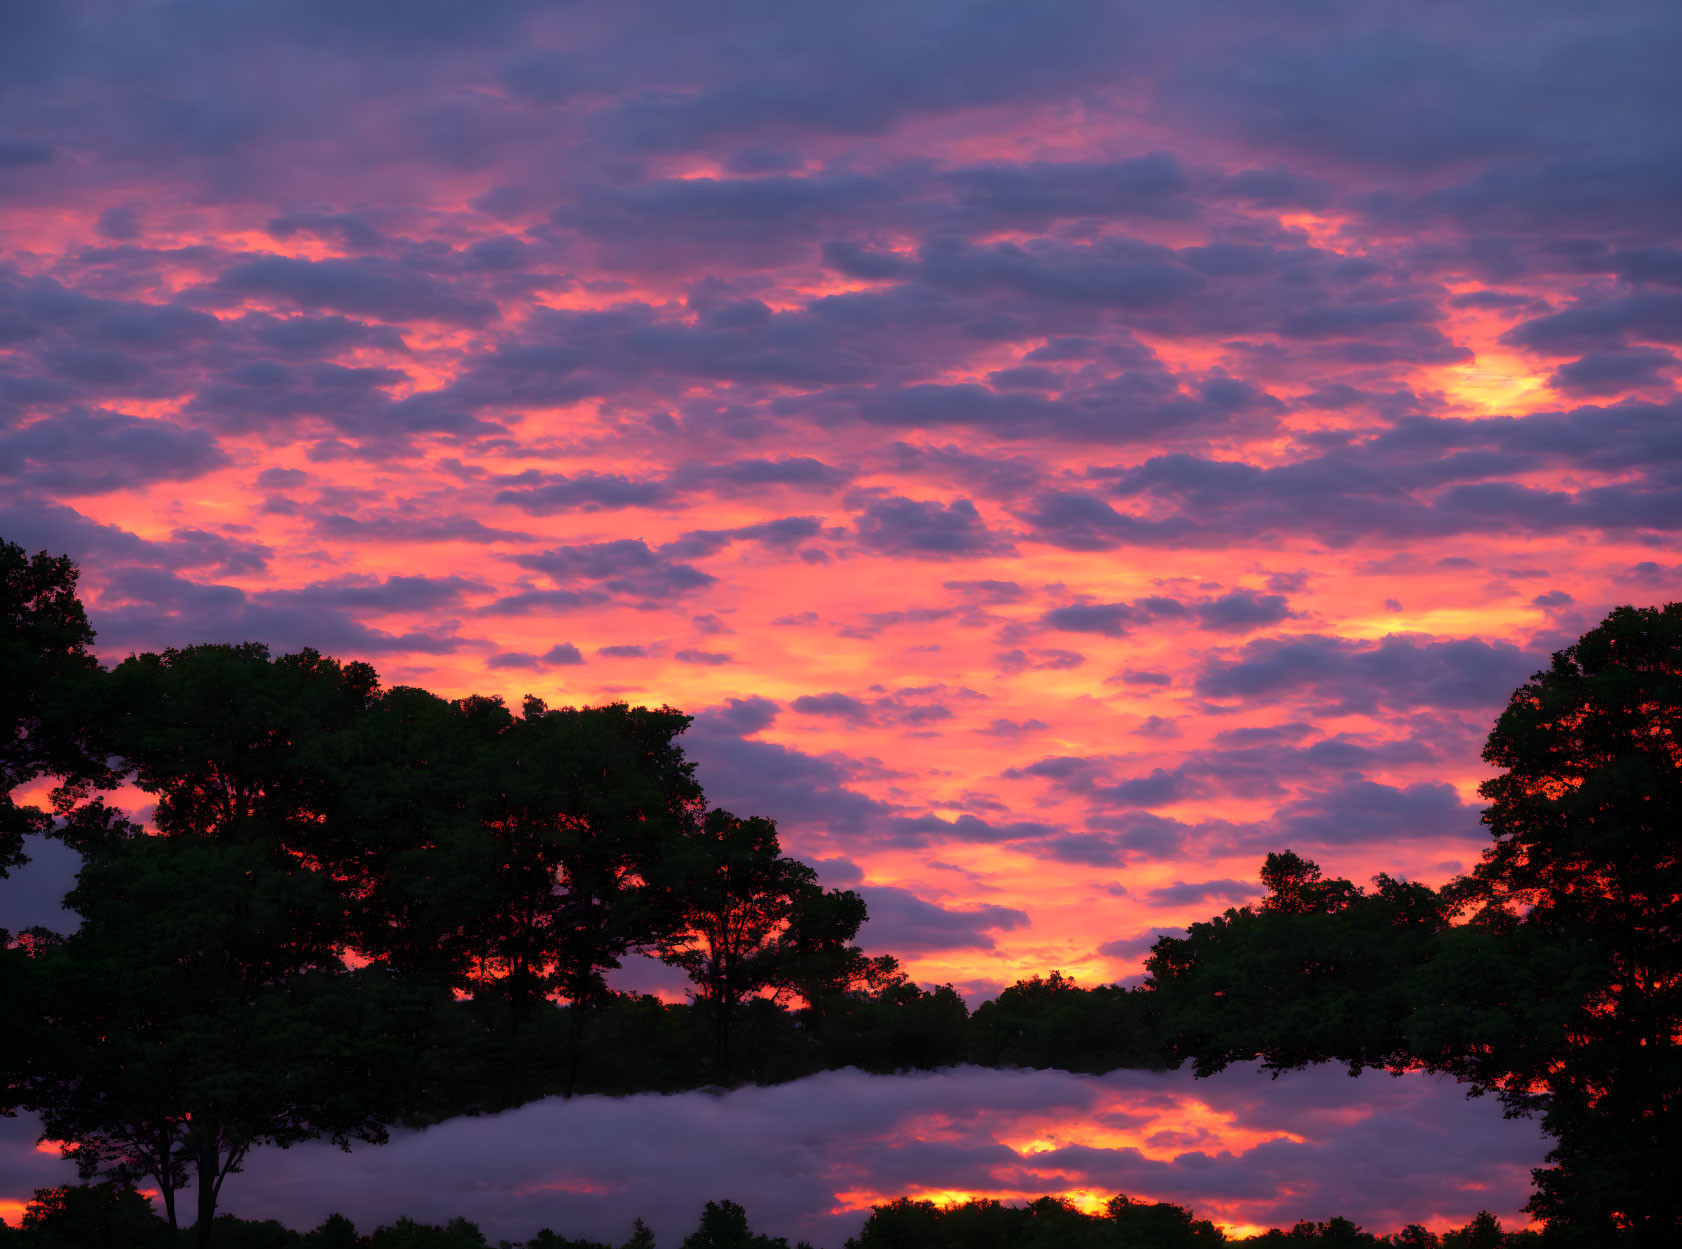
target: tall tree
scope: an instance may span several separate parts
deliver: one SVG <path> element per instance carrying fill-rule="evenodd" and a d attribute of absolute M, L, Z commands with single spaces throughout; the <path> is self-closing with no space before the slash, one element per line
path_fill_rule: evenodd
<path fill-rule="evenodd" d="M 1155 945 L 1147 968 L 1178 1054 L 1196 1062 L 1200 1075 L 1254 1056 L 1278 1070 L 1330 1059 L 1396 1071 L 1420 1067 L 1454 1073 L 1476 1092 L 1494 1092 L 1512 1114 L 1538 1113 L 1555 1143 L 1528 1207 L 1563 1244 L 1669 1245 L 1682 1238 L 1682 1197 L 1674 1182 L 1674 1160 L 1682 1155 L 1682 948 L 1677 941 L 1682 868 L 1682 603 L 1659 609 L 1619 608 L 1515 692 L 1489 738 L 1484 759 L 1502 771 L 1482 786 L 1492 843 L 1473 872 L 1438 891 L 1381 877 L 1371 894 L 1289 853 L 1270 856 L 1262 874 L 1271 892 L 1261 908 L 1241 908 Z"/>
<path fill-rule="evenodd" d="M 17 545 L 0 539 L 0 879 L 23 860 L 24 836 L 49 830 L 52 814 L 36 806 L 17 804 L 12 791 L 46 776 L 71 783 L 56 795 L 61 809 L 76 794 L 76 786 L 102 771 L 87 739 L 95 718 L 88 714 L 89 685 L 100 670 L 88 648 L 95 638 L 77 594 L 78 569 L 67 556 L 29 555 Z"/>
<path fill-rule="evenodd" d="M 763 818 L 739 818 L 719 808 L 708 812 L 697 831 L 676 845 L 661 869 L 662 894 L 670 915 L 671 935 L 663 942 L 659 957 L 689 974 L 697 1006 L 710 1018 L 714 1037 L 714 1063 L 721 1081 L 731 1079 L 733 1035 L 742 1006 L 749 998 L 801 996 L 809 1003 L 852 988 L 875 973 L 891 976 L 893 969 L 867 958 L 850 943 L 867 916 L 863 900 L 849 891 L 822 891 L 812 868 L 782 854 L 774 822 Z"/>
<path fill-rule="evenodd" d="M 576 1007 L 590 1009 L 607 998 L 606 976 L 631 949 L 652 947 L 659 937 L 660 913 L 647 894 L 647 877 L 668 844 L 691 831 L 700 814 L 701 792 L 676 740 L 690 718 L 669 708 L 631 708 L 622 703 L 593 708 L 550 708 L 530 697 L 501 738 L 487 823 L 511 871 L 524 874 L 511 882 L 502 907 L 490 916 L 489 947 L 518 1002 L 554 990 Z"/>
<path fill-rule="evenodd" d="M 343 964 L 344 910 L 336 884 L 323 872 L 312 840 L 331 801 L 325 745 L 369 704 L 378 684 L 367 665 L 341 665 L 309 650 L 272 661 L 261 645 L 198 647 L 130 658 L 113 673 L 105 706 L 115 748 L 138 786 L 155 796 L 154 836 L 118 820 L 75 830 L 85 864 L 68 902 L 83 918 L 78 932 L 43 955 L 45 1021 L 56 1030 L 55 1058 L 39 1065 L 23 1098 L 88 1173 L 130 1179 L 145 1173 L 158 1183 L 173 1218 L 175 1191 L 191 1171 L 196 1186 L 198 1243 L 209 1245 L 221 1186 L 254 1145 L 317 1137 L 380 1139 L 390 1111 L 379 1103 L 387 1061 L 380 1003 L 389 983 L 380 969 L 354 973 Z"/>
<path fill-rule="evenodd" d="M 485 1067 L 500 1074 L 485 1094 L 503 1099 L 555 1073 L 550 1049 L 566 1046 L 562 1089 L 570 1093 L 588 1021 L 610 997 L 605 978 L 629 951 L 654 947 L 664 911 L 650 904 L 646 877 L 667 843 L 695 825 L 702 796 L 677 741 L 690 719 L 669 708 L 551 708 L 531 697 L 512 715 L 500 699 L 472 697 L 449 702 L 421 690 L 400 687 L 382 694 L 332 750 L 342 778 L 334 787 L 336 805 L 316 834 L 325 860 L 343 884 L 357 954 L 404 974 L 432 979 L 472 999 L 475 1025 L 506 1060 Z M 552 1006 L 557 997 L 567 1002 L 565 1041 L 544 1035 L 563 1021 Z"/>
<path fill-rule="evenodd" d="M 1501 1087 L 1510 1105 L 1542 1105 L 1544 1124 L 1558 1142 L 1538 1180 L 1530 1212 L 1581 1229 L 1584 1239 L 1620 1234 L 1644 1244 L 1682 1240 L 1682 1191 L 1675 1168 L 1682 1155 L 1682 602 L 1659 608 L 1620 607 L 1513 694 L 1489 738 L 1483 758 L 1502 772 L 1482 785 L 1493 842 L 1462 888 L 1462 897 L 1494 920 L 1521 916 L 1523 930 L 1582 959 L 1587 981 L 1553 1052 L 1526 1054 Z M 1481 1075 L 1476 1055 L 1468 1066 Z"/>

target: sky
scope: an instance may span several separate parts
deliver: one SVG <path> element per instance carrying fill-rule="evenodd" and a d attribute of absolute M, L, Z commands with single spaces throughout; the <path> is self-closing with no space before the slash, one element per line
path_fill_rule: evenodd
<path fill-rule="evenodd" d="M 848 3 L 76 2 L 0 5 L 0 537 L 75 557 L 103 658 L 194 642 L 256 640 L 374 662 L 387 683 L 581 705 L 620 699 L 692 712 L 686 748 L 713 803 L 778 820 L 785 848 L 870 903 L 864 944 L 975 998 L 1054 967 L 1090 984 L 1134 977 L 1153 937 L 1255 897 L 1261 857 L 1288 846 L 1357 881 L 1382 871 L 1439 884 L 1477 861 L 1482 740 L 1511 689 L 1615 605 L 1682 599 L 1682 419 L 1675 348 L 1682 342 L 1682 19 L 1670 1 L 922 1 Z M 641 966 L 621 983 L 679 994 L 668 972 Z"/>

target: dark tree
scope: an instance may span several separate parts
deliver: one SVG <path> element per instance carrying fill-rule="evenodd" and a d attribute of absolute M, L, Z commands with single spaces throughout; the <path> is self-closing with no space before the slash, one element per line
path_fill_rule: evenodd
<path fill-rule="evenodd" d="M 111 1183 L 36 1189 L 21 1219 L 22 1241 L 33 1249 L 88 1249 L 92 1246 L 122 1246 L 134 1249 L 165 1249 L 173 1243 L 171 1229 L 154 1211 L 149 1201 L 131 1188 Z"/>
<path fill-rule="evenodd" d="M 554 991 L 582 1010 L 596 1007 L 609 996 L 605 977 L 630 950 L 653 948 L 660 936 L 660 911 L 648 895 L 646 880 L 665 845 L 691 831 L 700 814 L 701 791 L 675 739 L 689 725 L 689 718 L 667 707 L 656 710 L 613 704 L 601 707 L 552 709 L 530 697 L 500 739 L 487 824 L 511 875 L 501 907 L 490 916 L 488 956 L 504 977 L 516 1002 L 528 1002 Z"/>
<path fill-rule="evenodd" d="M 498 699 L 470 698 L 447 702 L 421 690 L 397 688 L 380 697 L 334 751 L 341 775 L 336 806 L 318 833 L 323 855 L 344 885 L 358 953 L 407 976 L 422 976 L 472 998 L 476 1015 L 508 1060 L 500 1068 L 523 1088 L 539 1075 L 512 1070 L 544 1053 L 554 1039 L 529 1035 L 556 1026 L 555 997 L 567 1001 L 569 1022 L 564 1088 L 570 1091 L 586 1023 L 610 998 L 606 976 L 628 952 L 657 944 L 663 911 L 651 903 L 646 879 L 666 844 L 692 827 L 699 813 L 700 791 L 676 741 L 689 719 L 668 708 L 550 708 L 530 698 L 516 717 Z M 499 1096 L 521 1096 L 512 1086 Z"/>
<path fill-rule="evenodd" d="M 1200 1077 L 1253 1058 L 1280 1072 L 1334 1059 L 1348 1063 L 1352 1073 L 1368 1067 L 1400 1071 L 1420 1065 L 1420 1042 L 1410 1031 L 1421 1003 L 1431 1003 L 1454 907 L 1432 889 L 1382 876 L 1371 894 L 1344 879 L 1324 879 L 1318 866 L 1288 851 L 1268 856 L 1261 873 L 1271 890 L 1260 906 L 1232 909 L 1208 922 L 1189 925 L 1187 937 L 1158 940 L 1147 962 L 1149 996 L 1154 996 L 1173 1059 L 1192 1061 Z M 1447 1019 L 1431 1016 L 1447 1032 L 1439 1045 L 1445 1054 L 1463 1040 L 1468 1023 L 1460 1007 L 1470 999 L 1450 983 L 1445 1001 L 1455 1007 Z M 1467 951 L 1476 962 L 1489 952 L 1480 932 Z M 1482 999 L 1491 1007 L 1514 1000 L 1509 991 Z"/>
<path fill-rule="evenodd" d="M 943 1208 L 931 1202 L 903 1198 L 875 1208 L 858 1236 L 846 1242 L 847 1249 L 1025 1249 L 1197 1249 L 1209 1249 L 1228 1242 L 1222 1232 L 1209 1221 L 1195 1219 L 1190 1211 L 1172 1204 L 1137 1201 L 1120 1194 L 1110 1200 L 1102 1214 L 1087 1215 L 1063 1200 L 1046 1196 L 1017 1207 L 986 1198 Z"/>
<path fill-rule="evenodd" d="M 1153 994 L 1109 984 L 1085 990 L 1055 969 L 1048 977 L 1033 976 L 1002 991 L 996 999 L 981 1004 L 969 1021 L 967 1060 L 985 1066 L 1019 1066 L 1099 1073 L 1122 1067 L 1164 1067 L 1171 1063 L 1160 1038 Z"/>
<path fill-rule="evenodd" d="M 715 1068 L 721 1081 L 730 1079 L 732 1036 L 742 1007 L 750 998 L 798 995 L 811 1002 L 851 990 L 874 971 L 887 971 L 849 944 L 867 915 L 863 901 L 848 891 L 822 891 L 810 866 L 782 855 L 774 823 L 764 818 L 741 819 L 719 808 L 706 814 L 700 828 L 677 844 L 660 869 L 660 885 L 671 933 L 660 947 L 661 959 L 684 970 L 695 985 L 695 1003 L 712 1022 Z"/>
<path fill-rule="evenodd" d="M 335 883 L 321 870 L 311 842 L 331 801 L 323 748 L 348 722 L 365 711 L 377 684 L 366 665 L 341 665 L 309 651 L 272 661 L 263 646 L 202 646 L 133 658 L 113 672 L 107 711 L 113 742 L 138 786 L 156 797 L 153 836 L 117 820 L 75 831 L 85 864 L 67 903 L 83 917 L 79 931 L 38 959 L 45 1023 L 54 1030 L 52 1050 L 32 1072 L 22 1102 L 41 1114 L 47 1135 L 68 1142 L 84 1174 L 156 1181 L 174 1221 L 176 1192 L 191 1171 L 197 1190 L 199 1244 L 209 1244 L 221 1187 L 256 1143 L 382 1138 L 390 1110 L 379 1101 L 390 1056 L 382 1024 L 388 979 L 380 968 L 354 973 L 343 964 L 344 910 Z"/>
<path fill-rule="evenodd" d="M 381 1227 L 359 1243 L 363 1249 L 487 1249 L 488 1243 L 478 1226 L 463 1218 L 453 1219 L 442 1227 L 422 1224 L 403 1216 L 395 1224 Z"/>
<path fill-rule="evenodd" d="M 1493 843 L 1474 872 L 1438 891 L 1380 876 L 1374 893 L 1321 875 L 1317 867 L 1289 853 L 1269 856 L 1263 875 L 1271 893 L 1260 908 L 1243 908 L 1157 943 L 1147 966 L 1177 1052 L 1204 1073 L 1254 1057 L 1277 1071 L 1337 1058 L 1352 1067 L 1443 1070 L 1500 1099 L 1510 1114 L 1538 1113 L 1555 1144 L 1528 1208 L 1560 1244 L 1664 1246 L 1682 1240 L 1682 1201 L 1673 1164 L 1682 1154 L 1682 949 L 1677 940 L 1682 870 L 1682 604 L 1661 609 L 1620 608 L 1513 695 L 1489 739 L 1484 759 L 1503 771 L 1482 786 Z"/>
<path fill-rule="evenodd" d="M 471 987 L 481 947 L 480 917 L 493 906 L 495 857 L 484 843 L 480 809 L 484 804 L 484 756 L 509 719 L 498 706 L 484 713 L 410 686 L 381 691 L 369 708 L 334 736 L 331 753 L 330 809 L 313 834 L 314 846 L 344 897 L 348 943 L 358 955 L 408 978 L 419 978 L 456 991 Z"/>
<path fill-rule="evenodd" d="M 76 593 L 78 570 L 68 556 L 28 555 L 20 546 L 0 540 L 0 877 L 23 860 L 23 837 L 51 829 L 51 813 L 33 805 L 18 805 L 12 791 L 46 776 L 70 783 L 54 797 L 61 810 L 77 795 L 77 785 L 103 772 L 89 748 L 88 734 L 94 721 L 87 705 L 90 685 L 100 668 L 88 649 L 95 636 Z"/>
<path fill-rule="evenodd" d="M 1528 1209 L 1535 1215 L 1579 1229 L 1582 1240 L 1606 1243 L 1616 1231 L 1641 1244 L 1673 1244 L 1682 1237 L 1682 1189 L 1676 1173 L 1682 1154 L 1682 602 L 1662 608 L 1619 608 L 1515 692 L 1490 736 L 1483 758 L 1503 771 L 1480 787 L 1493 842 L 1463 887 L 1463 897 L 1495 924 L 1516 916 L 1532 941 L 1572 953 L 1587 979 L 1553 1047 L 1519 1053 L 1506 1071 L 1490 1073 L 1481 1055 L 1471 1054 L 1463 1066 L 1475 1079 L 1500 1075 L 1502 1095 L 1515 1108 L 1542 1107 L 1544 1125 L 1557 1141 Z"/>
<path fill-rule="evenodd" d="M 757 1235 L 752 1232 L 744 1208 L 730 1199 L 719 1202 L 707 1202 L 696 1230 L 682 1241 L 682 1249 L 789 1249 L 786 1238 Z"/>

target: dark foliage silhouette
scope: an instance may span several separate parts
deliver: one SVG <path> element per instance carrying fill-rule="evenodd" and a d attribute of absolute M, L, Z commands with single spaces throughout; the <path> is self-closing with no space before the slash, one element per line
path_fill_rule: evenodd
<path fill-rule="evenodd" d="M 892 961 L 869 960 L 851 942 L 867 915 L 863 900 L 849 891 L 823 891 L 812 868 L 782 855 L 774 824 L 766 819 L 742 819 L 718 808 L 707 813 L 697 832 L 677 843 L 659 871 L 661 892 L 671 915 L 670 934 L 660 949 L 660 958 L 683 969 L 695 984 L 695 1002 L 712 1021 L 716 1074 L 724 1082 L 732 1075 L 732 1041 L 749 999 L 793 994 L 821 1010 L 870 979 L 894 977 Z"/>
<path fill-rule="evenodd" d="M 20 546 L 0 540 L 0 878 L 21 862 L 24 836 L 51 828 L 51 812 L 14 802 L 13 790 L 44 776 L 70 784 L 70 792 L 60 791 L 61 805 L 74 799 L 76 783 L 99 771 L 86 737 L 97 718 L 88 715 L 85 700 L 99 665 L 88 650 L 95 636 L 75 591 L 79 572 L 69 558 L 40 552 L 30 557 Z"/>
<path fill-rule="evenodd" d="M 1676 939 L 1682 870 L 1682 603 L 1659 609 L 1620 608 L 1514 693 L 1490 736 L 1484 758 L 1503 771 L 1482 786 L 1493 843 L 1472 873 L 1438 891 L 1380 876 L 1371 894 L 1345 880 L 1324 880 L 1317 866 L 1289 853 L 1270 855 L 1262 872 L 1268 899 L 1157 942 L 1147 966 L 1174 1050 L 1204 1074 L 1253 1057 L 1276 1071 L 1328 1060 L 1395 1071 L 1421 1067 L 1454 1073 L 1476 1093 L 1495 1093 L 1510 1114 L 1537 1113 L 1555 1143 L 1528 1207 L 1563 1245 L 1669 1245 L 1682 1236 L 1682 1197 L 1675 1183 L 1675 1160 L 1682 1156 L 1682 957 Z"/>
<path fill-rule="evenodd" d="M 1302 1245 L 1339 1249 L 1544 1249 L 1544 1238 L 1531 1231 L 1506 1232 L 1494 1216 L 1483 1211 L 1462 1227 L 1439 1235 L 1414 1224 L 1390 1236 L 1370 1234 L 1345 1218 L 1299 1223 L 1237 1240 L 1183 1206 L 1116 1195 L 1101 1211 L 1088 1215 L 1061 1198 L 1043 1197 L 1020 1205 L 980 1199 L 947 1206 L 905 1198 L 874 1207 L 859 1233 L 846 1241 L 846 1249 L 1203 1249 L 1228 1243 L 1282 1249 Z M 8 1249 L 67 1249 L 110 1244 L 165 1247 L 176 1243 L 167 1225 L 140 1195 L 105 1185 L 39 1190 L 27 1211 L 23 1231 L 10 1231 L 0 1222 L 0 1245 Z M 490 1243 L 477 1225 L 460 1217 L 438 1226 L 404 1217 L 362 1236 L 343 1216 L 331 1216 L 311 1232 L 296 1232 L 275 1221 L 248 1221 L 225 1215 L 217 1219 L 218 1243 L 228 1249 L 490 1249 Z M 754 1233 L 745 1210 L 732 1200 L 706 1202 L 695 1230 L 683 1239 L 679 1249 L 790 1249 L 787 1239 Z M 620 1246 L 589 1238 L 571 1238 L 546 1228 L 525 1241 L 498 1241 L 495 1249 L 657 1249 L 656 1238 L 639 1217 Z M 111 1231 L 131 1239 L 99 1240 Z M 812 1249 L 804 1241 L 793 1249 Z"/>
<path fill-rule="evenodd" d="M 21 1101 L 39 1113 L 48 1136 L 66 1142 L 82 1174 L 155 1182 L 173 1225 L 176 1190 L 194 1176 L 199 1244 L 210 1244 L 219 1191 L 253 1146 L 326 1136 L 337 1141 L 382 1139 L 392 1110 L 380 1102 L 386 1042 L 377 1018 L 388 988 L 378 970 L 351 970 L 343 961 L 342 909 L 334 889 L 312 866 L 310 837 L 326 801 L 322 768 L 313 753 L 338 727 L 365 708 L 375 689 L 373 671 L 306 652 L 272 661 L 260 645 L 198 647 L 129 659 L 112 674 L 104 700 L 110 739 L 135 784 L 156 797 L 153 836 L 119 819 L 76 824 L 74 838 L 86 862 L 66 903 L 82 917 L 76 933 L 43 949 L 36 967 L 49 1047 L 30 1075 Z"/>
<path fill-rule="evenodd" d="M 1682 1154 L 1682 960 L 1675 939 L 1682 874 L 1682 607 L 1618 610 L 1513 695 L 1484 752 L 1500 773 L 1483 786 L 1493 843 L 1473 873 L 1438 890 L 1380 875 L 1368 890 L 1288 851 L 1266 857 L 1266 898 L 1156 943 L 1145 988 L 1081 987 L 1057 972 L 1020 981 L 970 1014 L 951 985 L 926 990 L 853 944 L 867 911 L 857 893 L 821 889 L 811 868 L 783 854 L 772 822 L 709 809 L 679 742 L 689 718 L 669 708 L 561 708 L 380 688 L 374 669 L 305 651 L 276 658 L 258 644 L 187 647 L 99 667 L 70 561 L 0 543 L 0 870 L 16 862 L 23 834 L 50 830 L 82 853 L 74 935 L 0 933 L 0 989 L 11 1009 L 0 1039 L 0 1110 L 32 1108 L 94 1186 L 52 1191 L 21 1236 L 139 1216 L 129 1186 L 155 1187 L 173 1229 L 180 1189 L 194 1187 L 196 1243 L 262 1246 L 295 1234 L 215 1216 L 223 1184 L 258 1143 L 381 1141 L 388 1130 L 575 1092 L 630 1093 L 793 1079 L 840 1065 L 887 1072 L 969 1063 L 1091 1072 L 1192 1062 L 1200 1075 L 1256 1058 L 1277 1072 L 1331 1059 L 1361 1069 L 1448 1071 L 1516 1114 L 1538 1114 L 1556 1143 L 1529 1207 L 1558 1245 L 1673 1244 L 1682 1218 L 1671 1162 Z M 1097 1222 L 1056 1203 L 939 1211 L 915 1201 L 884 1208 L 865 1230 L 879 1245 L 968 1235 L 971 1243 L 1095 1243 L 1180 1244 L 1196 1222 L 1123 1200 Z M 686 970 L 694 986 L 688 1003 L 610 991 L 606 975 L 639 950 Z M 477 1229 L 400 1223 L 359 1238 L 341 1219 L 298 1241 L 321 1246 L 454 1244 Z M 694 1244 L 762 1244 L 729 1202 L 709 1206 Z M 1375 1243 L 1336 1219 L 1268 1234 L 1280 1243 Z M 130 822 L 105 799 L 121 779 L 155 798 L 150 832 Z M 1517 1243 L 1487 1220 L 1441 1238 L 1444 1246 Z M 44 779 L 55 782 L 50 812 L 15 804 L 14 790 Z M 1389 1243 L 1430 1246 L 1433 1234 L 1410 1227 Z"/>

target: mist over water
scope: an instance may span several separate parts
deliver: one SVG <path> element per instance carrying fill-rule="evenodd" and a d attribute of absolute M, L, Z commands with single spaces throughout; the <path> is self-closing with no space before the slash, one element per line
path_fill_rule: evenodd
<path fill-rule="evenodd" d="M 1098 1078 L 1051 1071 L 993 1071 L 967 1067 L 903 1076 L 875 1076 L 844 1069 L 779 1086 L 713 1093 L 548 1099 L 494 1116 L 459 1119 L 345 1154 L 324 1143 L 255 1151 L 224 1191 L 226 1210 L 247 1219 L 274 1218 L 302 1230 L 339 1211 L 365 1231 L 403 1215 L 438 1224 L 460 1214 L 479 1224 L 489 1238 L 527 1238 L 545 1225 L 564 1235 L 621 1241 L 640 1215 L 666 1245 L 692 1232 L 703 1203 L 727 1197 L 745 1206 L 755 1230 L 836 1249 L 861 1226 L 871 1204 L 899 1196 L 1031 1198 L 1048 1192 L 1098 1202 L 1115 1193 L 1181 1203 L 1230 1227 L 1277 1226 L 1338 1213 L 1380 1233 L 1417 1220 L 1442 1228 L 1490 1208 L 1508 1226 L 1523 1226 L 1530 1167 L 1541 1164 L 1545 1143 L 1533 1122 L 1503 1119 L 1494 1100 L 1468 1100 L 1454 1082 L 1420 1075 L 1350 1077 L 1328 1065 L 1275 1079 L 1239 1068 L 1199 1082 L 1184 1072 L 1118 1071 Z M 0 1193 L 26 1196 L 31 1185 L 71 1181 L 71 1166 L 29 1151 L 28 1119 L 0 1123 Z"/>

